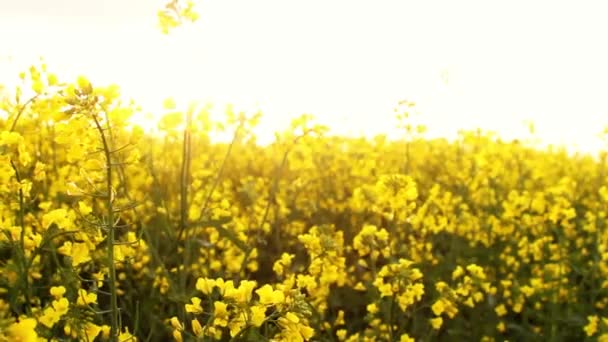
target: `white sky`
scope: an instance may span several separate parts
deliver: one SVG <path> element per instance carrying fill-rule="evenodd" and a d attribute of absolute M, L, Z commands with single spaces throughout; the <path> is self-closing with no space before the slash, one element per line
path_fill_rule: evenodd
<path fill-rule="evenodd" d="M 401 98 L 416 101 L 422 120 L 428 124 L 431 135 L 453 136 L 458 129 L 480 127 L 493 130 L 508 138 L 525 133 L 524 119 L 533 119 L 539 135 L 546 143 L 564 143 L 586 150 L 594 150 L 603 145 L 596 136 L 608 122 L 608 5 L 600 1 L 479 1 L 235 0 L 198 0 L 199 21 L 168 36 L 162 36 L 155 27 L 159 2 L 154 0 L 0 0 L 0 83 L 10 83 L 20 71 L 43 55 L 50 69 L 65 78 L 85 74 L 95 83 L 118 83 L 127 97 L 132 97 L 145 108 L 157 111 L 164 97 L 171 96 L 184 102 L 195 99 L 234 103 L 242 108 L 260 107 L 265 113 L 262 134 L 287 126 L 291 118 L 304 112 L 312 113 L 335 132 L 352 134 L 394 132 L 394 107 Z"/>

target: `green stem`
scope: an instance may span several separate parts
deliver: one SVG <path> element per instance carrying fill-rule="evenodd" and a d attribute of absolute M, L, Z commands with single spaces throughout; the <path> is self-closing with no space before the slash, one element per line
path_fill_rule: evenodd
<path fill-rule="evenodd" d="M 29 281 L 28 277 L 29 269 L 29 264 L 27 261 L 25 249 L 25 226 L 24 217 L 25 213 L 24 202 L 24 196 L 23 191 L 20 186 L 18 193 L 19 195 L 19 225 L 21 229 L 20 232 L 20 261 L 22 265 L 22 278 L 24 290 L 24 295 L 26 303 L 26 311 L 29 315 L 31 313 L 29 293 Z M 15 176 L 18 183 L 21 184 L 21 177 L 15 163 L 11 160 L 11 166 L 15 172 Z"/>
<path fill-rule="evenodd" d="M 393 294 L 392 296 L 391 294 L 391 299 L 388 316 L 389 332 L 389 336 L 391 341 L 395 341 L 394 337 L 395 331 L 394 333 L 393 318 L 393 312 L 395 308 L 395 294 Z"/>
<path fill-rule="evenodd" d="M 115 235 L 113 202 L 112 179 L 113 175 L 111 163 L 110 147 L 103 130 L 96 116 L 93 116 L 94 121 L 102 141 L 104 153 L 106 160 L 106 178 L 107 187 L 105 199 L 106 199 L 107 211 L 107 227 L 108 231 L 107 236 L 107 251 L 109 274 L 110 305 L 111 325 L 111 341 L 118 341 L 118 334 L 120 333 L 118 325 L 118 307 L 116 285 L 116 271 L 114 261 L 114 253 Z"/>
<path fill-rule="evenodd" d="M 191 125 L 191 111 L 187 115 L 186 126 L 183 133 L 183 144 L 181 173 L 180 184 L 180 216 L 178 240 L 176 241 L 179 243 L 182 233 L 186 232 L 186 238 L 184 244 L 184 268 L 183 272 L 180 272 L 180 288 L 183 294 L 186 290 L 186 286 L 188 269 L 190 262 L 192 248 L 190 239 L 187 238 L 188 233 L 185 228 L 189 225 L 188 222 L 189 209 L 188 200 L 188 192 L 190 175 L 191 153 L 191 137 L 190 133 Z"/>
<path fill-rule="evenodd" d="M 32 103 L 37 99 L 39 95 L 35 95 L 35 96 L 31 98 L 23 104 L 21 108 L 17 114 L 12 124 L 11 125 L 10 132 L 13 132 L 16 128 L 17 123 L 21 116 L 24 112 L 28 105 Z"/>

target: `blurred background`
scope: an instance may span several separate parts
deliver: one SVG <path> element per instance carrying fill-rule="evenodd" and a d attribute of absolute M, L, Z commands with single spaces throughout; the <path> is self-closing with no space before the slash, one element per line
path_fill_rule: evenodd
<path fill-rule="evenodd" d="M 250 111 L 260 109 L 265 113 L 258 131 L 261 143 L 273 140 L 272 132 L 287 127 L 292 117 L 309 112 L 336 134 L 371 136 L 380 133 L 398 136 L 394 109 L 400 100 L 415 101 L 420 121 L 428 126 L 428 136 L 454 137 L 459 129 L 479 128 L 496 131 L 507 140 L 528 135 L 527 120 L 535 123 L 537 136 L 546 144 L 566 145 L 569 149 L 593 152 L 604 147 L 599 135 L 608 121 L 608 50 L 606 46 L 608 24 L 602 2 L 530 1 L 453 1 L 273 0 L 201 0 L 196 3 L 200 18 L 196 23 L 182 26 L 167 36 L 156 27 L 156 13 L 164 2 L 148 0 L 22 0 L 18 1 L 0 0 L 0 83 L 9 89 L 18 81 L 18 74 L 43 57 L 49 69 L 66 81 L 82 73 L 95 84 L 119 84 L 125 98 L 132 98 L 144 108 L 139 122 L 149 127 L 155 126 L 152 113 L 161 113 L 163 98 L 170 97 L 185 105 L 193 100 L 218 104 L 232 103 L 239 109 Z"/>

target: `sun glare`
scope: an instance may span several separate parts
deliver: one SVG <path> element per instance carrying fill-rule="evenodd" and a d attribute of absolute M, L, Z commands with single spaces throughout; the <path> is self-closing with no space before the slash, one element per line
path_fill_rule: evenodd
<path fill-rule="evenodd" d="M 164 97 L 170 96 L 186 106 L 189 101 L 221 105 L 229 103 L 246 110 L 263 110 L 264 118 L 259 129 L 260 140 L 272 140 L 273 132 L 287 127 L 291 118 L 309 112 L 336 133 L 353 135 L 396 134 L 393 109 L 401 99 L 415 101 L 431 136 L 455 136 L 459 129 L 479 128 L 496 131 L 507 139 L 527 135 L 526 120 L 535 121 L 538 136 L 544 143 L 563 144 L 589 152 L 603 147 L 596 135 L 602 130 L 608 105 L 604 100 L 608 80 L 607 54 L 599 42 L 608 25 L 591 4 L 570 7 L 551 2 L 510 2 L 508 8 L 477 1 L 453 2 L 367 1 L 200 1 L 200 21 L 163 37 L 155 26 L 155 1 L 107 1 L 97 7 L 89 7 L 76 0 L 65 0 L 48 12 L 44 1 L 29 0 L 2 6 L 0 28 L 3 37 L 3 54 L 0 58 L 1 82 L 9 86 L 18 73 L 43 56 L 50 69 L 67 78 L 85 73 L 94 83 L 120 85 L 125 97 L 134 99 L 145 111 L 138 117 L 141 125 L 153 127 Z"/>

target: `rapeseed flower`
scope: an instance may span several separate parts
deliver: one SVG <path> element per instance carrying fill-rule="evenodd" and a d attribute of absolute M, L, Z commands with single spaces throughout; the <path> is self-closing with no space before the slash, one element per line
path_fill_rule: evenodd
<path fill-rule="evenodd" d="M 260 288 L 255 291 L 259 297 L 259 303 L 263 305 L 274 305 L 283 303 L 285 301 L 285 297 L 282 291 L 277 290 L 273 290 L 272 286 L 266 284 Z"/>
<path fill-rule="evenodd" d="M 37 334 L 35 329 L 37 324 L 36 320 L 32 318 L 24 318 L 16 322 L 11 324 L 6 330 L 6 334 L 10 339 L 10 341 L 21 342 L 37 342 L 39 338 Z"/>

